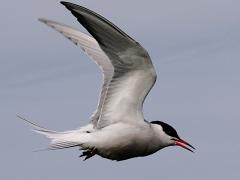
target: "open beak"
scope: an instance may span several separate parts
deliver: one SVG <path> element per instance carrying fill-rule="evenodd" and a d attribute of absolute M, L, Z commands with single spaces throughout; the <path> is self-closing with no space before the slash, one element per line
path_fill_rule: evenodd
<path fill-rule="evenodd" d="M 196 149 L 191 145 L 185 141 L 181 139 L 177 139 L 179 140 L 176 140 L 175 145 L 178 146 L 182 147 L 183 148 L 194 153 L 193 149 L 194 150 Z"/>

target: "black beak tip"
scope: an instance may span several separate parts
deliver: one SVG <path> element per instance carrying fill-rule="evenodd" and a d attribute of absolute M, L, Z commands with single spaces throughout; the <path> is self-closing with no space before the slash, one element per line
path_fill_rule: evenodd
<path fill-rule="evenodd" d="M 188 143 L 187 145 L 193 149 L 196 150 L 196 148 L 192 146 L 192 145 Z"/>
<path fill-rule="evenodd" d="M 185 141 L 181 139 L 180 139 L 176 141 L 175 145 L 179 146 L 193 153 L 195 153 L 194 149 L 195 150 L 196 150 L 195 147 L 192 146 L 192 145 Z"/>

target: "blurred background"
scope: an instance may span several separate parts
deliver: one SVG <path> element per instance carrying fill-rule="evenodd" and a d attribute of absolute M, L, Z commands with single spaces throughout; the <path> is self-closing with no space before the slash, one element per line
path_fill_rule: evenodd
<path fill-rule="evenodd" d="M 149 120 L 161 120 L 167 122 L 177 129 L 180 136 L 188 141 L 197 148 L 196 154 L 192 154 L 182 149 L 174 147 L 167 148 L 151 156 L 116 162 L 96 157 L 84 162 L 78 157 L 80 153 L 77 148 L 55 151 L 32 152 L 47 147 L 48 140 L 30 131 L 30 127 L 17 118 L 16 113 L 52 130 L 69 130 L 87 124 L 90 115 L 95 110 L 102 80 L 101 72 L 96 65 L 83 54 L 80 49 L 55 31 L 37 21 L 39 17 L 52 19 L 78 28 L 82 31 L 86 32 L 66 8 L 55 0 L 49 1 L 45 0 L 37 1 L 23 0 L 21 1 L 5 1 L 1 3 L 0 10 L 0 105 L 0 153 L 0 179 L 22 179 L 26 180 L 39 179 L 51 180 L 56 179 L 112 179 L 116 180 L 129 179 L 163 179 L 167 180 L 178 179 L 216 179 L 220 180 L 231 179 L 239 179 L 240 156 L 239 130 L 240 122 L 240 27 L 240 1 L 234 0 L 205 0 L 199 1 L 185 0 L 157 1 L 151 0 L 143 1 L 131 0 L 112 1 L 104 0 L 92 0 L 70 1 L 96 11 L 111 21 L 140 43 L 148 50 L 156 69 L 158 76 L 157 82 L 145 102 L 144 107 L 145 118 Z"/>

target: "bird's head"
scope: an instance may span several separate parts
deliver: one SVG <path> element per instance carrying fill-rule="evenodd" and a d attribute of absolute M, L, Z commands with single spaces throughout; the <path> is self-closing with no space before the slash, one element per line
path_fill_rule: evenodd
<path fill-rule="evenodd" d="M 190 144 L 187 142 L 183 140 L 178 136 L 177 132 L 173 127 L 168 124 L 161 121 L 152 121 L 151 123 L 156 129 L 156 131 L 158 131 L 160 139 L 165 146 L 178 146 L 183 148 L 189 151 L 194 152 L 195 148 Z"/>

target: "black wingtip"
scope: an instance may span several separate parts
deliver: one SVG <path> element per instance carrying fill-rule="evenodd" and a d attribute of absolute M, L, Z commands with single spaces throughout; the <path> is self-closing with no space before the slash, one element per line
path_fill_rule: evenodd
<path fill-rule="evenodd" d="M 66 7 L 68 10 L 73 4 L 72 3 L 64 1 L 60 1 L 60 3 Z"/>
<path fill-rule="evenodd" d="M 73 10 L 80 7 L 81 6 L 68 2 L 64 1 L 60 1 L 60 3 L 66 7 L 69 11 L 73 12 Z"/>
<path fill-rule="evenodd" d="M 60 1 L 60 3 L 64 5 L 68 3 L 69 2 L 64 1 Z"/>
<path fill-rule="evenodd" d="M 69 9 L 70 8 L 72 8 L 78 5 L 68 2 L 64 1 L 60 1 L 61 4 L 65 6 L 65 7 Z"/>

